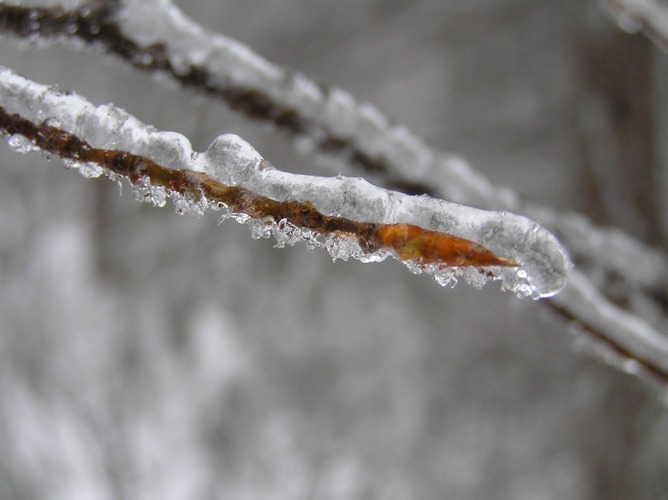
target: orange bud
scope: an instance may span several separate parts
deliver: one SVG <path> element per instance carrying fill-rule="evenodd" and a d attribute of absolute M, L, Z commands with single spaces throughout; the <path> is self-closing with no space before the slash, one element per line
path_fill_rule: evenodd
<path fill-rule="evenodd" d="M 465 239 L 445 233 L 423 229 L 415 225 L 400 223 L 402 224 L 381 224 L 376 228 L 375 237 L 380 247 L 394 251 L 402 260 L 412 260 L 424 264 L 442 264 L 448 267 L 475 266 L 479 267 L 492 266 L 515 267 L 520 266 L 513 260 L 497 256 L 481 245 Z"/>

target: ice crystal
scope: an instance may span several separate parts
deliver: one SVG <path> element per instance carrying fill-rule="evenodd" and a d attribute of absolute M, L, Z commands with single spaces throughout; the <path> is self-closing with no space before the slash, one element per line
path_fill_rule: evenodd
<path fill-rule="evenodd" d="M 140 202 L 150 203 L 158 207 L 162 207 L 165 206 L 168 195 L 167 191 L 162 186 L 152 186 L 148 178 L 144 177 L 137 183 L 132 185 L 132 191 L 134 199 Z"/>
<path fill-rule="evenodd" d="M 86 178 L 97 178 L 104 174 L 104 169 L 100 166 L 94 163 L 88 162 L 80 163 L 78 169 L 80 174 Z"/>
<path fill-rule="evenodd" d="M 96 163 L 82 161 L 78 161 L 66 158 L 62 160 L 66 168 L 70 168 L 76 170 L 87 179 L 96 179 L 105 173 L 105 169 Z"/>
<path fill-rule="evenodd" d="M 324 247 L 330 255 L 333 261 L 340 260 L 346 261 L 350 258 L 359 258 L 362 252 L 359 243 L 356 239 L 339 235 L 329 235 L 325 238 Z"/>
<path fill-rule="evenodd" d="M 456 275 L 458 273 L 454 270 L 445 270 L 439 271 L 434 275 L 434 279 L 440 286 L 454 288 L 458 282 Z"/>
<path fill-rule="evenodd" d="M 285 219 L 281 219 L 274 229 L 274 237 L 277 243 L 273 246 L 276 248 L 284 248 L 286 245 L 293 246 L 298 242 L 302 240 L 302 232 L 300 228 L 289 222 Z"/>
<path fill-rule="evenodd" d="M 228 206 L 222 202 L 217 202 L 215 203 L 211 203 L 209 206 L 212 210 L 220 212 L 219 218 L 217 224 L 220 225 L 226 220 L 231 217 L 231 213 Z"/>
<path fill-rule="evenodd" d="M 272 217 L 266 217 L 268 218 L 256 219 L 251 219 L 248 223 L 250 227 L 251 234 L 251 238 L 256 239 L 269 238 L 272 234 L 275 223 Z"/>
<path fill-rule="evenodd" d="M 38 150 L 38 148 L 28 139 L 24 136 L 17 134 L 15 134 L 9 137 L 8 142 L 9 147 L 16 152 L 23 154 L 30 152 Z"/>
<path fill-rule="evenodd" d="M 170 194 L 175 208 L 175 212 L 179 215 L 184 215 L 189 214 L 198 218 L 203 216 L 209 204 L 202 197 L 196 198 L 190 194 L 182 195 L 176 192 L 171 192 Z"/>
<path fill-rule="evenodd" d="M 233 213 L 232 212 L 231 217 L 239 223 L 244 224 L 250 221 L 251 219 L 250 215 L 243 213 Z"/>

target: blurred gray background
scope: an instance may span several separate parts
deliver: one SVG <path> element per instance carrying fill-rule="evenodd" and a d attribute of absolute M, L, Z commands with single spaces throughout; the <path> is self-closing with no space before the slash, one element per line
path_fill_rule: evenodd
<path fill-rule="evenodd" d="M 247 228 L 229 221 L 217 227 L 215 213 L 198 220 L 135 202 L 126 184 L 119 198 L 117 185 L 104 179 L 88 180 L 37 154 L 19 156 L 2 143 L 0 157 L 0 499 L 592 499 L 668 499 L 668 419 L 657 390 L 577 352 L 570 329 L 536 303 L 499 292 L 495 282 L 478 291 L 462 283 L 449 291 L 395 263 L 332 262 L 325 252 L 308 253 L 305 246 L 273 250 L 271 240 L 252 241 Z M 525 198 L 621 227 L 645 241 L 665 246 L 666 141 L 668 57 L 641 36 L 622 33 L 595 1 L 449 0 L 377 1 L 238 0 L 181 2 L 181 8 L 198 22 L 250 45 L 267 58 L 370 101 L 438 148 L 460 153 L 496 183 L 514 188 Z M 20 49 L 5 39 L 0 46 L 0 62 L 35 80 L 78 92 L 97 104 L 112 102 L 159 129 L 181 131 L 201 151 L 220 133 L 233 132 L 243 136 L 280 169 L 321 173 L 319 160 L 299 153 L 285 136 L 231 114 L 220 104 L 162 83 L 105 57 L 58 46 Z"/>

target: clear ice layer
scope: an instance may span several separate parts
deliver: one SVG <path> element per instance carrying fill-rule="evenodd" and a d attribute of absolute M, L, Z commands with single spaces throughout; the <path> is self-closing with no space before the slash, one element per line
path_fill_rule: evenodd
<path fill-rule="evenodd" d="M 430 230 L 448 233 L 481 244 L 498 256 L 512 259 L 520 264 L 521 268 L 490 268 L 486 270 L 444 269 L 437 265 L 420 265 L 406 261 L 409 271 L 430 274 L 442 285 L 451 286 L 462 278 L 475 286 L 481 286 L 489 278 L 500 279 L 504 289 L 533 298 L 547 297 L 555 294 L 565 285 L 571 265 L 564 250 L 554 236 L 531 219 L 505 212 L 486 211 L 424 196 L 411 196 L 377 187 L 360 178 L 335 177 L 331 178 L 292 174 L 280 171 L 267 162 L 251 145 L 236 135 L 228 134 L 218 136 L 204 153 L 194 153 L 188 139 L 178 133 L 157 131 L 111 105 L 95 106 L 75 94 L 68 94 L 30 81 L 3 67 L 0 71 L 0 103 L 9 113 L 18 113 L 35 124 L 48 120 L 97 148 L 122 150 L 143 156 L 165 167 L 202 172 L 224 184 L 240 186 L 255 193 L 279 201 L 309 202 L 324 215 L 348 218 L 359 222 L 388 224 L 409 223 Z M 325 248 L 334 259 L 355 258 L 366 262 L 382 260 L 392 253 L 383 250 L 370 255 L 364 254 L 355 238 L 338 235 L 324 235 L 280 221 L 267 219 L 253 220 L 248 215 L 231 213 L 216 201 L 170 192 L 151 186 L 147 179 L 133 187 L 136 198 L 162 207 L 170 196 L 178 214 L 190 213 L 200 217 L 208 207 L 226 211 L 223 215 L 249 225 L 253 238 L 275 237 L 277 246 L 293 245 L 297 241 L 304 241 L 309 249 Z M 71 163 L 85 176 L 95 177 L 105 173 L 99 166 Z M 32 146 L 12 135 L 9 140 L 15 150 L 28 151 Z"/>

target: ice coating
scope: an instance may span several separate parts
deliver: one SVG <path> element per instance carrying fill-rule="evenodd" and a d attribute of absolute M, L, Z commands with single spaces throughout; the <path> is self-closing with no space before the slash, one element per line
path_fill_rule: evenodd
<path fill-rule="evenodd" d="M 170 0 L 125 0 L 119 14 L 125 35 L 140 45 L 145 47 L 157 43 L 166 44 L 170 61 L 178 71 L 188 72 L 191 64 L 205 64 L 217 67 L 227 67 L 227 77 L 238 83 L 256 79 L 268 81 L 282 78 L 284 72 L 258 55 L 242 44 L 221 35 L 212 36 L 205 30 L 185 16 Z M 167 41 L 162 37 L 165 32 L 171 33 Z"/>
<path fill-rule="evenodd" d="M 483 245 L 496 254 L 515 260 L 523 265 L 520 273 L 514 269 L 500 270 L 501 278 L 508 289 L 538 298 L 552 295 L 563 287 L 571 265 L 563 249 L 553 235 L 530 219 L 505 212 L 484 211 L 424 196 L 411 196 L 379 188 L 362 179 L 340 177 L 328 178 L 291 174 L 272 168 L 248 168 L 241 182 L 250 190 L 280 201 L 295 200 L 309 200 L 321 213 L 357 220 L 387 224 L 408 223 L 432 230 L 452 234 Z M 206 172 L 215 177 L 219 175 L 220 165 L 229 160 L 230 151 L 238 152 L 237 164 L 260 166 L 261 158 L 251 146 L 239 147 L 241 139 L 236 136 L 221 136 L 216 139 L 217 148 L 211 148 L 199 158 L 198 170 Z M 221 148 L 220 143 L 228 143 L 230 148 Z"/>
<path fill-rule="evenodd" d="M 194 154 L 189 139 L 177 133 L 157 131 L 111 105 L 94 106 L 76 94 L 68 94 L 30 81 L 6 69 L 0 69 L 0 104 L 8 113 L 17 113 L 36 124 L 43 122 L 74 135 L 94 148 L 132 153 L 148 159 L 165 168 L 202 173 L 226 186 L 239 186 L 250 192 L 280 202 L 297 201 L 313 207 L 321 214 L 371 224 L 410 224 L 424 229 L 446 233 L 480 244 L 499 256 L 517 262 L 522 266 L 495 269 L 492 275 L 502 280 L 505 289 L 535 298 L 551 296 L 564 286 L 570 266 L 569 260 L 554 236 L 529 219 L 504 212 L 485 211 L 423 196 L 411 196 L 379 188 L 360 178 L 329 178 L 291 174 L 276 169 L 249 144 L 233 133 L 218 136 L 204 153 Z M 247 213 L 230 213 L 239 222 L 248 223 L 255 239 L 277 234 L 278 245 L 291 244 L 296 238 L 306 242 L 310 249 L 325 248 L 334 259 L 356 258 L 366 261 L 378 261 L 396 253 L 381 249 L 371 252 L 364 251 L 354 237 L 337 232 L 328 235 L 309 229 L 291 226 L 263 215 L 253 219 Z M 162 206 L 168 194 L 172 197 L 178 213 L 202 214 L 206 208 L 227 209 L 223 204 L 187 194 L 165 192 L 141 178 L 134 187 L 136 198 Z M 437 263 L 416 264 L 412 261 L 404 261 L 412 272 L 433 274 L 440 284 L 451 285 L 461 276 L 479 286 L 487 275 L 468 270 L 445 268 Z M 88 177 L 100 176 L 104 171 L 94 165 L 71 163 Z M 10 142 L 26 147 L 12 135 Z"/>
<path fill-rule="evenodd" d="M 570 313 L 592 325 L 591 330 L 598 341 L 604 340 L 604 345 L 621 348 L 621 359 L 632 366 L 640 360 L 644 368 L 653 371 L 655 376 L 665 377 L 668 372 L 668 343 L 664 334 L 647 323 L 643 322 L 633 315 L 603 299 L 600 293 L 576 268 L 571 274 L 568 285 L 562 294 L 557 295 L 552 302 Z M 605 331 L 605 336 L 599 333 Z"/>
<path fill-rule="evenodd" d="M 241 91 L 259 94 L 261 100 L 270 96 L 271 113 L 255 117 L 282 127 L 277 118 L 285 115 L 273 112 L 292 105 L 298 128 L 288 128 L 300 145 L 332 156 L 336 172 L 356 168 L 381 172 L 373 179 L 410 192 L 428 192 L 453 201 L 499 210 L 528 214 L 556 232 L 589 277 L 604 292 L 610 278 L 624 283 L 624 306 L 638 314 L 638 318 L 653 317 L 644 310 L 648 301 L 661 300 L 656 293 L 664 290 L 668 271 L 665 255 L 618 231 L 597 227 L 584 218 L 524 203 L 512 191 L 491 183 L 460 158 L 429 147 L 405 128 L 394 124 L 373 107 L 356 101 L 346 92 L 328 90 L 302 76 L 273 66 L 236 42 L 203 30 L 183 16 L 169 1 L 114 1 L 112 14 L 128 41 L 153 40 L 157 45 L 126 54 L 125 62 L 158 72 L 161 77 L 171 73 L 181 84 L 206 91 L 209 97 L 225 97 L 228 86 L 242 85 Z M 277 246 L 290 245 L 306 239 L 311 247 L 324 246 L 334 258 L 346 258 L 355 253 L 360 260 L 374 261 L 387 257 L 383 252 L 358 255 L 354 239 L 330 235 L 323 237 L 280 220 L 270 232 L 277 238 Z M 76 49 L 99 47 L 92 38 L 79 37 L 83 33 L 96 33 L 94 25 L 83 23 L 87 27 L 79 32 L 75 21 L 61 26 L 53 38 L 48 23 L 43 33 L 31 15 L 29 23 L 17 24 L 21 28 L 12 32 L 33 42 L 73 41 Z M 603 295 L 581 294 L 572 303 L 564 299 L 575 295 L 569 286 L 559 294 L 568 318 L 584 317 L 584 329 L 596 328 L 595 321 L 586 317 L 581 310 L 603 312 L 602 304 L 611 305 Z M 138 199 L 161 205 L 171 195 L 179 213 L 201 213 L 203 207 L 198 200 L 179 197 L 149 183 L 131 188 Z M 460 277 L 478 287 L 489 277 L 475 269 L 436 269 L 405 261 L 410 272 L 433 273 L 438 283 L 451 286 Z M 532 294 L 525 269 L 495 271 L 507 275 L 503 282 L 520 293 Z M 266 229 L 245 214 L 233 214 L 221 204 L 221 220 L 231 217 L 250 226 L 253 235 L 266 235 Z M 144 150 L 136 145 L 150 142 L 152 129 L 122 125 L 122 129 L 145 136 L 146 140 L 130 141 L 128 149 Z M 21 153 L 33 150 L 35 145 L 16 136 L 9 138 L 10 146 Z M 119 148 L 126 140 L 101 130 L 100 143 Z M 640 17 L 622 12 L 622 24 L 637 30 Z M 635 327 L 629 322 L 629 335 L 635 335 L 644 343 L 642 320 Z M 656 27 L 642 21 L 642 29 L 650 36 L 658 34 Z M 74 162 L 80 173 L 97 175 L 97 171 Z M 114 40 L 102 50 L 119 55 Z M 626 4 L 654 5 L 658 2 L 629 0 Z M 86 18 L 91 11 L 86 7 L 73 15 Z M 371 169 L 356 159 L 366 155 L 371 163 Z M 80 118 L 98 120 L 97 114 L 79 114 Z M 289 185 L 274 188 L 277 192 L 290 193 Z M 43 4 L 39 2 L 17 2 L 21 6 Z M 163 55 L 174 68 L 165 70 Z M 94 142 L 94 127 L 91 123 L 89 141 Z M 79 2 L 61 2 L 67 9 Z M 221 57 L 215 52 L 226 52 L 234 57 Z M 134 29 L 125 29 L 134 19 Z M 11 24 L 6 24 L 7 34 L 12 31 Z M 615 283 L 615 294 L 622 288 Z M 169 141 L 163 141 L 164 147 L 169 148 Z M 327 135 L 335 130 L 339 136 Z M 184 142 L 176 150 L 184 150 Z M 332 142 L 333 149 L 324 148 Z"/>
<path fill-rule="evenodd" d="M 557 213 L 550 209 L 523 203 L 512 190 L 495 185 L 474 170 L 461 158 L 430 147 L 405 127 L 389 120 L 373 105 L 358 101 L 344 90 L 324 88 L 303 75 L 286 70 L 268 61 L 241 43 L 205 29 L 188 18 L 170 0 L 125 0 L 114 4 L 111 13 L 123 37 L 131 44 L 136 44 L 137 52 L 126 54 L 127 62 L 159 72 L 165 71 L 164 61 L 171 65 L 173 75 L 179 82 L 230 100 L 233 109 L 235 98 L 259 97 L 260 115 L 266 103 L 272 108 L 263 116 L 254 115 L 258 108 L 241 106 L 241 110 L 261 119 L 268 120 L 294 134 L 300 145 L 333 154 L 331 161 L 341 161 L 335 168 L 345 172 L 348 164 L 363 168 L 371 180 L 395 179 L 398 190 L 418 186 L 414 191 L 431 192 L 437 197 L 492 210 L 506 210 L 539 219 L 549 229 L 556 232 L 576 260 L 582 258 L 594 265 L 593 275 L 615 273 L 630 284 L 655 288 L 666 285 L 668 274 L 665 256 L 646 246 L 587 223 L 587 238 L 582 238 L 581 224 L 573 224 L 571 215 Z M 608 4 L 618 6 L 613 12 L 645 14 L 645 21 L 654 23 L 655 34 L 661 32 L 655 23 L 666 18 L 664 10 L 653 0 L 609 0 Z M 84 44 L 95 46 L 92 38 L 78 37 L 76 24 L 72 24 L 73 31 L 61 31 L 53 38 L 46 29 L 48 39 L 60 41 L 70 40 L 79 49 Z M 642 261 L 643 271 L 639 273 L 626 264 L 637 259 L 636 248 L 653 257 Z M 54 6 L 54 1 L 40 1 L 11 3 L 23 6 Z M 87 19 L 96 9 L 81 8 L 72 14 Z M 67 9 L 75 9 L 81 2 L 60 2 Z M 40 39 L 39 29 L 30 34 L 31 40 Z M 112 42 L 106 50 L 115 53 Z M 160 47 L 159 55 L 150 47 Z M 363 165 L 356 165 L 361 157 Z"/>
<path fill-rule="evenodd" d="M 308 121 L 302 143 L 318 143 L 324 134 L 347 141 L 358 151 L 370 158 L 378 159 L 392 176 L 424 184 L 426 178 L 437 196 L 455 202 L 495 210 L 505 210 L 538 218 L 550 229 L 555 230 L 573 253 L 596 257 L 596 265 L 622 276 L 630 283 L 637 283 L 640 275 L 648 277 L 642 283 L 655 287 L 668 281 L 666 258 L 653 249 L 588 223 L 586 228 L 588 237 L 582 238 L 581 224 L 574 224 L 572 216 L 522 202 L 512 190 L 494 184 L 473 169 L 460 157 L 431 148 L 404 126 L 392 122 L 373 105 L 358 101 L 348 92 L 338 89 L 323 89 L 301 74 L 287 71 L 271 63 L 238 42 L 204 29 L 191 21 L 168 0 L 130 0 L 124 6 L 125 36 L 146 43 L 164 42 L 167 56 L 173 61 L 189 61 L 206 69 L 211 84 L 221 86 L 236 85 L 257 90 L 273 99 L 276 104 L 296 110 L 300 117 Z M 613 0 L 620 6 L 651 21 L 659 33 L 668 33 L 666 9 L 653 0 Z M 637 250 L 653 258 L 643 260 L 643 273 L 638 273 L 627 264 L 638 256 Z M 152 11 L 150 26 L 145 25 L 141 13 Z M 173 35 L 166 39 L 163 35 L 166 31 Z"/>
<path fill-rule="evenodd" d="M 302 74 L 289 71 L 272 63 L 237 41 L 205 29 L 191 20 L 169 0 L 125 0 L 118 14 L 123 35 L 143 47 L 159 44 L 164 47 L 166 57 L 175 68 L 181 67 L 186 74 L 192 65 L 205 69 L 207 76 L 207 87 L 223 89 L 231 87 L 256 91 L 269 97 L 273 104 L 297 112 L 304 130 L 301 138 L 304 144 L 317 143 L 327 137 L 347 141 L 368 158 L 380 161 L 391 174 L 412 181 L 419 182 L 430 176 L 430 184 L 435 182 L 439 194 L 454 201 L 494 209 L 517 210 L 519 201 L 512 191 L 491 184 L 487 179 L 473 171 L 464 160 L 455 155 L 442 153 L 429 147 L 406 127 L 392 122 L 372 104 L 358 101 L 347 91 L 335 88 L 324 89 Z M 403 168 L 410 163 L 411 169 Z"/>

